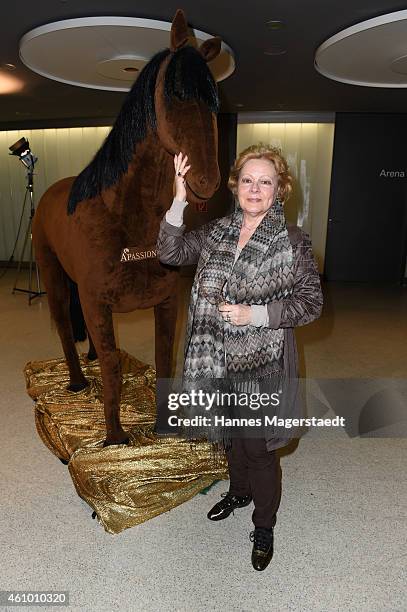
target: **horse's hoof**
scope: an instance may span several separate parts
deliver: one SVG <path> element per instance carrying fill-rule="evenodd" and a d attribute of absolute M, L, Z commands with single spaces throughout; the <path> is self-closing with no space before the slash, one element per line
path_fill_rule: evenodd
<path fill-rule="evenodd" d="M 68 465 L 69 461 L 65 460 L 66 459 L 59 458 L 59 459 L 61 462 L 62 463 L 65 465 Z"/>
<path fill-rule="evenodd" d="M 67 386 L 67 390 L 73 392 L 77 392 L 81 391 L 87 387 L 88 387 L 89 384 L 87 380 L 85 383 L 73 384 L 71 384 Z"/>
<path fill-rule="evenodd" d="M 96 511 L 93 511 L 91 517 L 92 515 L 92 519 L 96 519 L 97 515 Z"/>
<path fill-rule="evenodd" d="M 104 448 L 112 445 L 127 445 L 130 441 L 130 437 L 126 437 L 121 441 L 110 441 L 106 440 L 103 442 L 103 446 Z"/>

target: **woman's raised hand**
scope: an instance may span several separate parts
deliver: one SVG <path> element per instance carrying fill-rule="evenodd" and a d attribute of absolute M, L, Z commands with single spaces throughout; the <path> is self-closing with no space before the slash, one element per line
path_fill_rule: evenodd
<path fill-rule="evenodd" d="M 186 201 L 185 175 L 191 167 L 191 165 L 186 165 L 188 159 L 187 155 L 183 156 L 182 152 L 178 153 L 180 154 L 175 154 L 174 158 L 175 176 L 175 199 L 182 201 Z"/>

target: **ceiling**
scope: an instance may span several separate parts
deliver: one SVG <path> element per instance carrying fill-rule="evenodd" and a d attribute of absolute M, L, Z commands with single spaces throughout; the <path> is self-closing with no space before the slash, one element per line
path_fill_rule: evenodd
<path fill-rule="evenodd" d="M 34 3 L 8 2 L 7 12 L 3 11 L 0 26 L 0 74 L 20 79 L 24 85 L 18 93 L 0 95 L 0 129 L 34 126 L 80 124 L 84 122 L 101 122 L 116 115 L 126 94 L 118 92 L 93 90 L 65 84 L 45 78 L 29 70 L 19 59 L 19 42 L 22 36 L 31 29 L 50 22 L 78 17 L 111 15 L 147 18 L 171 21 L 177 7 L 184 9 L 189 23 L 194 28 L 220 36 L 235 52 L 236 69 L 233 75 L 219 85 L 222 112 L 308 111 L 407 112 L 407 89 L 372 88 L 333 81 L 319 74 L 314 67 L 314 53 L 321 43 L 344 28 L 385 13 L 407 9 L 407 0 L 277 0 L 223 1 L 215 0 L 171 2 L 164 0 L 42 0 Z M 282 20 L 285 26 L 275 31 L 267 24 L 271 20 Z M 286 50 L 281 55 L 271 55 L 264 52 Z M 15 64 L 15 70 L 7 71 L 4 64 Z"/>

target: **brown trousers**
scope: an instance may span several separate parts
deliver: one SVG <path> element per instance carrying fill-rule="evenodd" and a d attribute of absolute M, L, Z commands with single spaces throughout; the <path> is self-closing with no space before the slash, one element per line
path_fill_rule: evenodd
<path fill-rule="evenodd" d="M 252 517 L 255 527 L 273 528 L 276 522 L 276 516 L 281 496 L 281 470 L 279 457 L 276 451 L 267 452 L 265 439 L 257 438 L 233 438 L 231 447 L 226 453 L 229 467 L 230 483 L 229 493 L 239 496 L 252 495 L 255 508 Z"/>

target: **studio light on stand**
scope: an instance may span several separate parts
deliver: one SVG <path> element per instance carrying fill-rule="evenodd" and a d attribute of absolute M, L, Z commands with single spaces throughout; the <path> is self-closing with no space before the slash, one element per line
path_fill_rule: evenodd
<path fill-rule="evenodd" d="M 33 155 L 30 148 L 28 140 L 24 137 L 9 147 L 10 155 L 18 156 L 25 167 L 27 180 L 26 191 L 23 204 L 22 215 L 23 216 L 28 196 L 30 203 L 30 215 L 24 241 L 19 260 L 15 282 L 12 293 L 21 292 L 29 294 L 29 306 L 34 298 L 45 294 L 41 289 L 40 279 L 38 267 L 33 257 L 32 232 L 32 223 L 35 211 L 34 200 L 34 167 L 38 158 Z M 29 278 L 28 289 L 18 288 L 17 285 L 28 242 L 29 242 Z M 35 273 L 36 279 L 36 290 L 33 289 L 33 273 Z"/>

